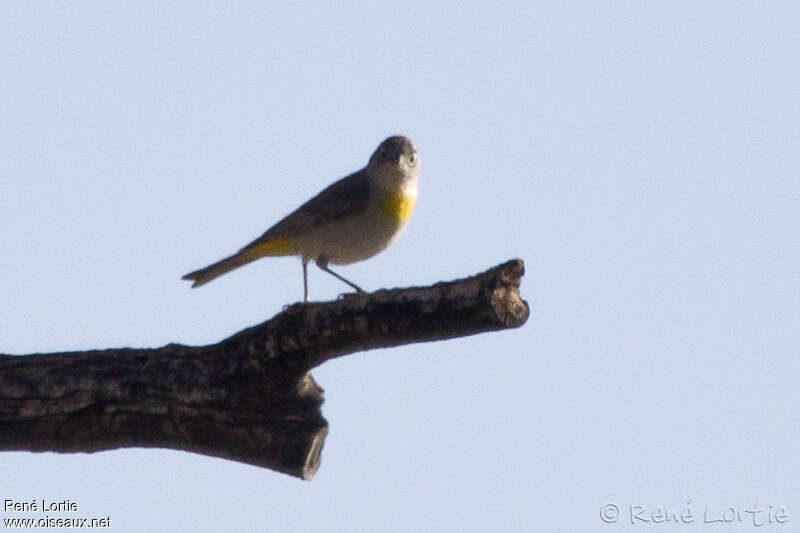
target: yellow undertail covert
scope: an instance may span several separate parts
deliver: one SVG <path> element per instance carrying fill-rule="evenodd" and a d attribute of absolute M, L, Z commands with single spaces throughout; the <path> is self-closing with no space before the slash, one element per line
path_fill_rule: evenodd
<path fill-rule="evenodd" d="M 249 257 L 258 258 L 264 256 L 276 256 L 293 255 L 297 254 L 296 243 L 296 237 L 286 236 L 282 237 L 278 237 L 272 240 L 258 244 L 244 251 Z"/>

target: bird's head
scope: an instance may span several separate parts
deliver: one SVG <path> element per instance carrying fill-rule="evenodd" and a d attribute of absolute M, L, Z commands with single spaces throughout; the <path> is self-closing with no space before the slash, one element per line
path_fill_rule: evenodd
<path fill-rule="evenodd" d="M 417 151 L 411 140 L 403 136 L 392 136 L 383 141 L 374 152 L 369 161 L 367 168 L 372 175 L 379 178 L 383 185 L 393 189 L 403 188 L 418 179 L 420 168 L 420 163 Z"/>

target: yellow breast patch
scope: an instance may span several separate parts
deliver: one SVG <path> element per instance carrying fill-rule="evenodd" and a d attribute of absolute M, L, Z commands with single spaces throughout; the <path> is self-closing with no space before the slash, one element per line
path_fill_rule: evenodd
<path fill-rule="evenodd" d="M 390 217 L 401 222 L 407 221 L 410 217 L 416 202 L 417 198 L 416 192 L 412 193 L 397 191 L 386 195 L 381 201 L 380 206 L 383 213 Z"/>

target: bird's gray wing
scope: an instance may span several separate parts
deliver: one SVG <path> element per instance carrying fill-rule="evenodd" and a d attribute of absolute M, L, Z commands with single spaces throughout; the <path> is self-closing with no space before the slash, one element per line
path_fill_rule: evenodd
<path fill-rule="evenodd" d="M 244 250 L 279 237 L 295 236 L 304 234 L 314 227 L 325 224 L 358 212 L 366 208 L 369 200 L 369 182 L 366 170 L 363 169 L 335 182 L 295 210 L 266 231 L 263 235 L 243 248 Z"/>

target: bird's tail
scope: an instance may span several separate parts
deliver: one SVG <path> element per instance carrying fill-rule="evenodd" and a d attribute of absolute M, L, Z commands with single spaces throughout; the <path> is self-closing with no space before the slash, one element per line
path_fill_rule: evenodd
<path fill-rule="evenodd" d="M 295 255 L 299 253 L 296 244 L 296 238 L 289 236 L 274 237 L 265 235 L 243 248 L 235 254 L 204 268 L 185 275 L 182 279 L 194 281 L 192 287 L 198 287 L 228 272 L 265 256 L 278 256 Z"/>
<path fill-rule="evenodd" d="M 221 260 L 213 264 L 185 275 L 182 279 L 193 281 L 192 287 L 198 287 L 228 272 L 258 259 L 261 255 L 251 253 L 247 250 L 242 250 L 236 254 Z"/>

